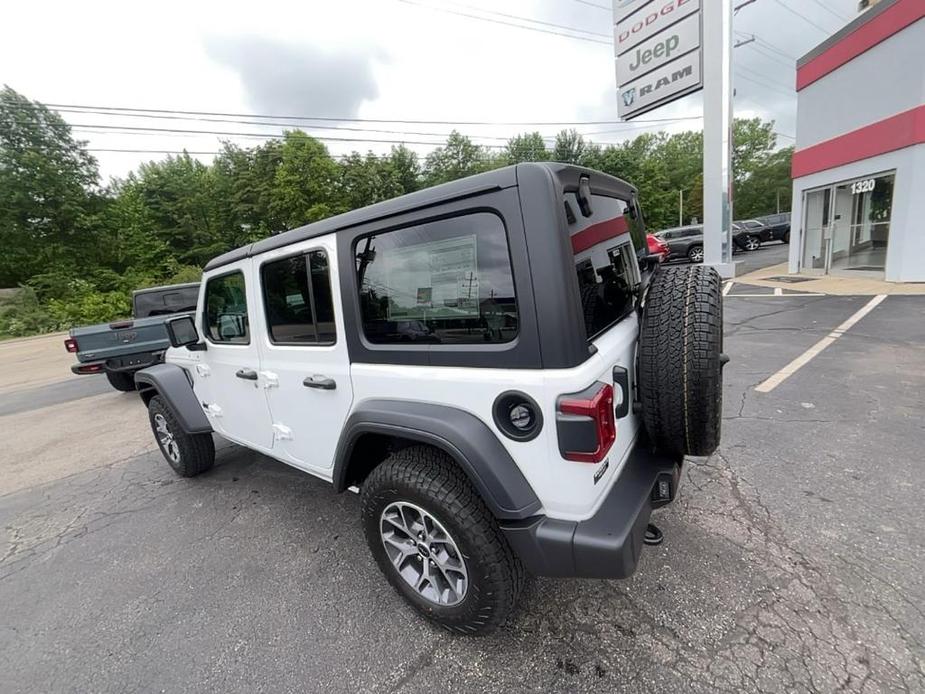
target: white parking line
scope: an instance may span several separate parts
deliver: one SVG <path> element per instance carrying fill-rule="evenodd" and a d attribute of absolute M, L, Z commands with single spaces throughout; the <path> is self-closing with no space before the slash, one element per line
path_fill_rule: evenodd
<path fill-rule="evenodd" d="M 770 392 L 832 344 L 859 321 L 886 299 L 886 295 L 878 295 L 829 334 L 783 368 L 755 388 L 757 392 L 766 393 Z"/>
<path fill-rule="evenodd" d="M 795 293 L 783 294 L 729 294 L 727 298 L 764 298 L 762 299 L 775 298 L 810 297 L 816 297 L 827 296 L 826 294 L 820 293 L 813 293 L 793 292 Z"/>
<path fill-rule="evenodd" d="M 722 291 L 722 295 L 725 296 L 729 293 L 731 289 L 735 282 L 730 280 L 726 282 L 724 286 Z"/>
<path fill-rule="evenodd" d="M 783 289 L 779 287 L 774 288 L 774 295 L 777 296 L 783 296 Z"/>

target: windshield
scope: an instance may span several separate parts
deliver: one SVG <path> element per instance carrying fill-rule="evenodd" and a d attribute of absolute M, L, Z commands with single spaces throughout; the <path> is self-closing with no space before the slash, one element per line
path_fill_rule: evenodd
<path fill-rule="evenodd" d="M 199 284 L 182 287 L 169 287 L 158 290 L 141 292 L 134 295 L 134 317 L 137 318 L 195 311 L 197 305 L 199 290 Z"/>

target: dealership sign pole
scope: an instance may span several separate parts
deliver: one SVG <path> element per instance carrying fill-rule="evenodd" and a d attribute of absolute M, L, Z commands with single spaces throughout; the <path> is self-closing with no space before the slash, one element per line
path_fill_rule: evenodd
<path fill-rule="evenodd" d="M 732 0 L 704 0 L 703 20 L 704 26 L 704 157 L 703 161 L 704 247 L 704 263 L 715 267 L 723 277 L 733 277 L 731 230 L 732 222 L 732 95 Z"/>
<path fill-rule="evenodd" d="M 630 120 L 704 88 L 704 239 L 705 263 L 715 266 L 726 277 L 733 271 L 729 238 L 731 207 L 730 168 L 731 110 L 731 0 L 613 0 L 614 20 L 614 37 L 619 118 Z"/>

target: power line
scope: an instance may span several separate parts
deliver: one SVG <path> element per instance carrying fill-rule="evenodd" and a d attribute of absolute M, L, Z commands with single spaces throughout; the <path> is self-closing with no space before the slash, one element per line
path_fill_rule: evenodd
<path fill-rule="evenodd" d="M 400 2 L 409 5 L 485 22 L 512 27 L 535 32 L 560 36 L 572 39 L 612 46 L 612 41 L 593 38 L 585 36 L 575 36 L 577 35 L 536 27 L 532 27 L 506 21 L 484 17 L 447 8 L 428 5 L 414 0 L 397 0 Z M 573 29 L 566 27 L 561 27 L 567 31 L 574 31 Z"/>
<path fill-rule="evenodd" d="M 266 123 L 266 122 L 229 119 L 187 118 L 178 116 L 131 114 L 118 114 L 101 111 L 96 111 L 69 109 L 56 109 L 58 113 L 91 114 L 120 117 L 151 118 L 167 118 L 179 120 L 192 120 L 201 122 L 256 125 L 266 127 L 289 127 L 310 130 L 327 130 L 398 135 L 437 137 L 445 138 L 452 134 L 447 132 L 432 132 L 397 130 L 308 124 L 301 125 L 297 124 Z M 486 135 L 471 134 L 466 136 L 476 139 L 486 139 L 506 142 L 511 138 Z M 130 129 L 134 126 L 125 126 L 121 125 L 107 125 L 99 127 L 113 128 L 122 127 Z M 540 135 L 545 140 L 553 140 L 556 135 Z M 96 127 L 96 124 L 92 125 L 76 124 L 72 127 Z M 268 137 L 275 133 L 266 133 Z"/>
<path fill-rule="evenodd" d="M 786 96 L 795 96 L 795 92 L 793 93 L 787 92 L 782 89 L 779 89 L 770 84 L 748 76 L 746 75 L 737 75 L 737 77 L 748 81 Z"/>
<path fill-rule="evenodd" d="M 592 7 L 604 10 L 608 12 L 612 12 L 612 7 L 610 7 L 591 2 L 588 0 L 575 0 L 575 2 Z"/>
<path fill-rule="evenodd" d="M 760 55 L 780 65 L 788 68 L 791 70 L 795 70 L 795 63 L 790 61 L 786 61 L 775 54 L 769 51 L 759 44 L 750 44 L 751 49 L 755 51 Z"/>
<path fill-rule="evenodd" d="M 489 15 L 492 15 L 514 20 L 537 24 L 543 26 L 551 27 L 566 30 L 570 32 L 581 33 L 604 38 L 612 39 L 611 34 L 597 32 L 544 21 L 505 13 L 464 4 L 456 2 L 448 2 L 448 4 Z"/>
<path fill-rule="evenodd" d="M 232 112 L 221 112 L 154 108 L 46 103 L 46 107 L 52 109 L 89 109 L 110 112 L 114 115 L 126 115 L 133 113 L 181 114 L 197 116 L 219 116 L 297 121 L 377 123 L 419 125 L 506 126 L 570 126 L 593 125 L 619 125 L 623 121 L 613 120 L 583 121 L 461 121 L 441 120 L 387 119 L 321 116 L 275 115 Z M 657 123 L 678 120 L 690 120 L 701 119 L 700 115 L 691 117 L 638 119 L 633 123 Z M 267 123 L 267 125 L 285 126 L 289 124 Z"/>
<path fill-rule="evenodd" d="M 326 130 L 403 135 L 446 137 L 451 134 L 447 132 L 429 132 L 402 130 L 395 130 L 378 127 L 372 127 L 364 128 L 352 126 L 343 126 L 291 123 L 267 122 L 254 120 L 218 118 L 155 113 L 147 114 L 134 112 L 118 113 L 107 110 L 62 107 L 53 109 L 60 113 L 86 114 L 116 117 L 151 119 L 161 119 L 215 123 L 241 124 L 263 126 L 288 127 L 297 127 L 316 130 Z M 507 141 L 509 137 L 495 137 L 487 135 L 470 135 L 472 137 Z M 628 131 L 648 126 L 645 121 L 639 126 L 635 122 L 623 128 Z M 32 106 L 20 105 L 15 107 L 25 111 L 34 110 Z M 658 122 L 671 123 L 685 118 L 677 119 L 658 119 Z M 544 139 L 550 140 L 554 139 L 556 135 L 542 135 Z"/>
<path fill-rule="evenodd" d="M 827 35 L 831 34 L 832 32 L 810 19 L 802 13 L 792 8 L 781 0 L 773 0 L 776 4 L 793 14 L 803 19 L 807 23 L 821 31 Z"/>
<path fill-rule="evenodd" d="M 174 128 L 158 128 L 150 126 L 133 126 L 82 124 L 71 124 L 75 128 L 122 132 L 122 134 L 149 133 L 179 134 L 184 133 L 202 135 L 215 135 L 233 137 L 255 137 L 267 139 L 281 137 L 284 133 L 258 133 L 198 130 Z M 322 141 L 341 142 L 363 142 L 381 144 L 413 144 L 442 146 L 445 142 L 420 141 L 401 139 L 362 138 L 346 138 L 310 135 L 315 139 Z M 486 147 L 496 147 L 503 148 L 503 145 L 480 145 Z"/>
<path fill-rule="evenodd" d="M 736 70 L 745 72 L 766 81 L 770 84 L 777 86 L 786 90 L 791 90 L 792 86 L 778 81 L 771 77 L 765 74 L 750 68 L 742 66 L 737 66 Z"/>
<path fill-rule="evenodd" d="M 850 22 L 851 18 L 837 12 L 821 0 L 813 0 L 811 1 L 834 16 L 840 20 L 846 22 Z"/>

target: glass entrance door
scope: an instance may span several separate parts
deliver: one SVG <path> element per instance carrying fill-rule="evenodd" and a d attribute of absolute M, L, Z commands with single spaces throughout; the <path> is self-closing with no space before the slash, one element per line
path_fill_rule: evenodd
<path fill-rule="evenodd" d="M 802 266 L 805 271 L 823 273 L 826 269 L 828 242 L 827 236 L 829 227 L 831 188 L 806 193 L 804 205 L 805 213 L 803 252 Z"/>
<path fill-rule="evenodd" d="M 820 274 L 832 271 L 884 271 L 891 219 L 892 197 L 895 175 L 891 173 L 837 184 L 826 188 L 804 193 L 804 233 L 802 253 L 802 268 L 804 272 Z"/>
<path fill-rule="evenodd" d="M 827 271 L 847 269 L 850 263 L 852 244 L 852 217 L 854 197 L 848 184 L 843 184 L 834 187 L 834 202 L 831 216 L 829 254 Z"/>

